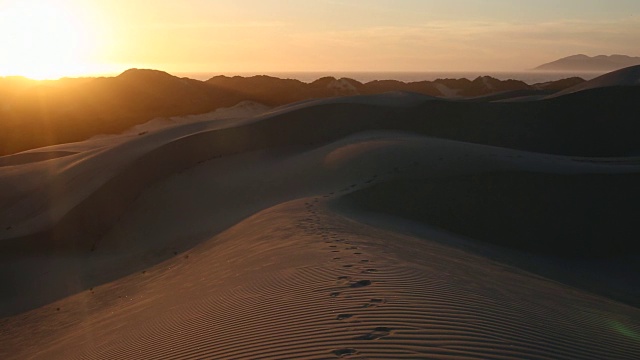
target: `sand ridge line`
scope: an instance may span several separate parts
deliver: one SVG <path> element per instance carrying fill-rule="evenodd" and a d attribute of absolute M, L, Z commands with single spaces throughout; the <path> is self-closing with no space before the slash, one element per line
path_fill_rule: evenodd
<path fill-rule="evenodd" d="M 177 272 L 174 265 L 166 264 L 148 269 L 147 273 L 116 281 L 119 287 L 142 287 L 131 303 L 132 307 L 143 298 L 135 313 L 120 307 L 95 308 L 80 317 L 102 326 L 91 328 L 91 336 L 101 342 L 80 341 L 85 326 L 68 329 L 65 343 L 44 350 L 35 358 L 95 359 L 140 356 L 147 358 L 195 359 L 206 358 L 305 358 L 316 359 L 350 357 L 411 359 L 424 357 L 565 359 L 630 358 L 638 351 L 638 344 L 602 324 L 605 320 L 617 321 L 628 327 L 639 315 L 626 308 L 600 298 L 583 298 L 576 292 L 566 292 L 562 286 L 520 273 L 498 272 L 491 262 L 469 253 L 359 224 L 331 212 L 324 203 L 329 198 L 317 197 L 288 203 L 260 212 L 220 235 L 216 241 L 207 242 L 170 262 L 187 264 Z M 327 287 L 340 287 L 334 298 Z M 363 280 L 371 281 L 369 285 L 351 287 Z M 337 255 L 328 247 L 335 244 L 341 252 Z M 232 264 L 234 271 L 225 273 L 226 264 Z M 191 287 L 188 279 L 203 279 Z M 104 290 L 93 289 L 100 297 Z"/>

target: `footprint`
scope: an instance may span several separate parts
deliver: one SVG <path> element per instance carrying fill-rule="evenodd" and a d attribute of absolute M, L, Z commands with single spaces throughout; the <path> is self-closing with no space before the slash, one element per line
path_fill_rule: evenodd
<path fill-rule="evenodd" d="M 371 281 L 369 280 L 361 280 L 351 284 L 350 287 L 353 288 L 359 288 L 371 285 Z"/>
<path fill-rule="evenodd" d="M 343 357 L 357 354 L 358 353 L 357 350 L 350 348 L 344 348 L 340 349 L 334 350 L 332 351 L 336 356 L 340 357 Z"/>
<path fill-rule="evenodd" d="M 364 306 L 363 304 L 363 308 L 367 308 L 380 306 L 386 303 L 386 300 L 384 299 L 379 298 L 376 298 L 372 299 L 367 303 Z"/>
<path fill-rule="evenodd" d="M 367 263 L 370 261 L 366 259 L 362 259 L 364 260 L 360 260 L 360 262 Z"/>
<path fill-rule="evenodd" d="M 338 320 L 343 320 L 348 319 L 354 316 L 351 314 L 340 314 L 335 318 Z"/>
<path fill-rule="evenodd" d="M 340 295 L 340 292 L 334 292 L 329 295 L 334 298 Z"/>
<path fill-rule="evenodd" d="M 391 328 L 385 327 L 378 327 L 373 330 L 373 331 L 369 333 L 355 338 L 357 340 L 374 340 L 382 338 L 387 336 L 391 334 L 392 330 Z"/>
<path fill-rule="evenodd" d="M 344 268 L 349 268 L 353 267 L 353 265 L 343 265 Z"/>

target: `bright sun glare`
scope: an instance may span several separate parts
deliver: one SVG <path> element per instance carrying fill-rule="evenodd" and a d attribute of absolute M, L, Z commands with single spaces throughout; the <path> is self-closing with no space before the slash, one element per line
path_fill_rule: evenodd
<path fill-rule="evenodd" d="M 91 37 L 91 30 L 71 4 L 60 1 L 47 1 L 19 0 L 21 1 L 0 2 L 0 45 L 1 49 L 0 62 L 0 76 L 18 75 L 36 79 L 50 79 L 86 73 L 88 61 L 94 46 Z"/>

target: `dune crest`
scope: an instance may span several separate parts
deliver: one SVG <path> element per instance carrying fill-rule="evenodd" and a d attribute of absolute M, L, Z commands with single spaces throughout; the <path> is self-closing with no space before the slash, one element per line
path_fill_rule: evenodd
<path fill-rule="evenodd" d="M 609 73 L 603 75 L 596 78 L 568 88 L 549 96 L 548 98 L 552 98 L 561 96 L 581 91 L 610 87 L 621 86 L 640 86 L 640 65 L 625 68 Z"/>
<path fill-rule="evenodd" d="M 0 359 L 222 358 L 309 359 L 344 358 L 428 358 L 635 359 L 640 352 L 639 270 L 637 263 L 637 179 L 640 173 L 639 124 L 635 115 L 640 86 L 609 86 L 600 80 L 599 86 L 541 101 L 504 103 L 486 99 L 454 100 L 407 92 L 311 99 L 273 108 L 251 102 L 211 114 L 178 119 L 166 116 L 122 133 L 15 154 L 29 161 L 11 161 L 0 168 L 0 293 Z M 131 71 L 118 81 L 131 81 L 138 76 L 177 81 L 164 73 Z M 491 78 L 475 80 L 476 85 L 494 86 Z M 354 83 L 340 80 L 341 92 Z M 316 86 L 337 80 L 322 79 Z M 239 79 L 217 79 L 230 84 Z"/>

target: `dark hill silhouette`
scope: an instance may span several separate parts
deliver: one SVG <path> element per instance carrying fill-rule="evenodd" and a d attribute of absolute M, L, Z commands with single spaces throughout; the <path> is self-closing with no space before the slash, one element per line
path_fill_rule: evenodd
<path fill-rule="evenodd" d="M 564 79 L 543 83 L 536 84 L 534 87 L 540 90 L 545 90 L 553 92 L 557 92 L 580 84 L 585 82 L 585 80 L 579 77 L 572 77 Z"/>
<path fill-rule="evenodd" d="M 562 71 L 611 71 L 635 65 L 640 65 L 640 57 L 632 57 L 624 55 L 614 55 L 608 56 L 604 55 L 600 55 L 592 57 L 583 54 L 579 54 L 560 59 L 552 62 L 541 65 L 535 68 L 537 70 Z"/>
<path fill-rule="evenodd" d="M 259 101 L 269 105 L 280 105 L 292 102 L 315 98 L 361 94 L 368 95 L 394 91 L 400 91 L 413 92 L 430 96 L 446 96 L 438 89 L 437 83 L 456 91 L 461 96 L 479 96 L 497 92 L 517 90 L 530 90 L 536 88 L 537 84 L 531 86 L 523 82 L 514 80 L 506 80 L 502 81 L 491 77 L 479 77 L 472 81 L 467 79 L 438 79 L 434 81 L 403 82 L 395 80 L 377 80 L 366 83 L 362 83 L 352 79 L 328 77 L 321 78 L 309 84 L 296 80 L 289 79 L 285 80 L 266 76 L 242 77 L 234 77 L 218 76 L 208 80 L 207 83 L 244 94 L 247 100 Z"/>
<path fill-rule="evenodd" d="M 217 76 L 205 82 L 207 84 L 228 91 L 235 92 L 239 94 L 246 100 L 260 101 L 266 105 L 277 105 L 284 103 L 296 102 L 304 99 L 303 93 L 306 84 L 300 81 L 291 79 L 283 79 L 267 76 L 256 76 L 247 78 L 238 76 L 233 77 L 221 76 Z"/>
<path fill-rule="evenodd" d="M 3 121 L 0 125 L 0 155 L 8 154 L 43 146 L 82 140 L 98 134 L 120 132 L 134 125 L 144 123 L 152 118 L 209 112 L 218 108 L 232 106 L 243 100 L 242 96 L 227 89 L 221 89 L 196 80 L 175 77 L 159 71 L 133 69 L 113 78 L 96 78 L 77 83 L 39 82 L 30 87 L 24 87 L 18 91 L 14 91 L 3 107 Z"/>
<path fill-rule="evenodd" d="M 470 97 L 517 90 L 538 90 L 540 85 L 558 91 L 579 81 L 528 85 L 522 82 L 511 80 L 503 81 L 488 77 L 480 77 L 472 81 L 465 79 L 439 79 L 435 81 L 404 82 L 388 80 L 362 83 L 352 79 L 321 78 L 311 83 L 265 76 L 243 77 L 217 76 L 205 82 L 186 78 L 180 78 L 161 71 L 136 69 L 130 69 L 116 77 L 98 78 L 64 79 L 56 81 L 37 81 L 21 78 L 0 78 L 0 156 L 40 147 L 83 140 L 98 134 L 117 133 L 155 118 L 204 113 L 223 107 L 229 107 L 247 99 L 272 106 L 277 106 L 308 99 L 361 94 L 377 94 L 393 91 L 407 91 L 432 96 L 445 96 L 438 88 L 444 86 L 461 97 Z"/>
<path fill-rule="evenodd" d="M 443 94 L 436 88 L 434 84 L 428 81 L 412 82 L 406 83 L 395 80 L 377 80 L 363 84 L 360 88 L 360 92 L 363 94 L 376 94 L 394 91 L 400 91 L 413 92 L 431 96 L 442 96 Z"/>
<path fill-rule="evenodd" d="M 483 77 L 479 77 L 474 80 L 467 86 L 462 88 L 459 94 L 463 96 L 477 96 L 484 95 L 495 92 L 522 90 L 530 89 L 531 87 L 522 81 L 510 80 L 501 81 L 492 77 L 485 76 Z"/>

